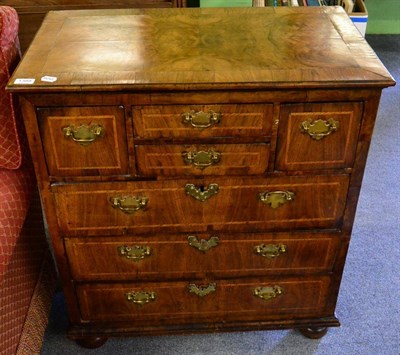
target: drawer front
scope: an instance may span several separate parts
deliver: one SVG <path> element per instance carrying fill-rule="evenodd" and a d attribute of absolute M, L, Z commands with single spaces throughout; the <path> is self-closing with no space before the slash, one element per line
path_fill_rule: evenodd
<path fill-rule="evenodd" d="M 281 105 L 280 119 L 277 150 L 276 168 L 282 170 L 317 169 L 340 168 L 351 167 L 354 161 L 362 111 L 363 107 L 362 103 L 305 104 Z"/>
<path fill-rule="evenodd" d="M 328 277 L 301 279 L 245 279 L 203 281 L 147 283 L 143 284 L 89 284 L 77 285 L 77 293 L 83 320 L 114 321 L 141 321 L 140 326 L 147 321 L 161 320 L 166 323 L 180 319 L 184 322 L 198 322 L 201 318 L 215 321 L 244 320 L 265 320 L 269 317 L 289 314 L 293 317 L 307 315 L 324 315 L 330 281 Z"/>
<path fill-rule="evenodd" d="M 132 107 L 132 113 L 135 136 L 139 138 L 149 139 L 162 138 L 183 138 L 228 137 L 254 137 L 261 136 L 268 137 L 271 135 L 271 131 L 273 116 L 273 104 L 254 105 L 244 104 L 242 105 L 174 105 L 154 106 Z"/>
<path fill-rule="evenodd" d="M 128 161 L 124 115 L 124 107 L 70 107 L 68 108 L 42 108 L 37 110 L 41 130 L 43 146 L 49 173 L 53 176 L 88 176 L 124 174 L 128 173 Z"/>
<path fill-rule="evenodd" d="M 340 228 L 347 194 L 348 182 L 348 175 L 327 176 L 266 178 L 208 178 L 193 180 L 183 180 L 148 182 L 132 182 L 65 185 L 53 186 L 58 211 L 57 216 L 63 234 L 76 236 L 109 234 L 114 235 L 130 233 L 187 232 L 196 232 L 213 230 L 246 231 L 250 229 L 263 231 L 299 228 Z"/>
<path fill-rule="evenodd" d="M 217 175 L 262 174 L 267 170 L 270 146 L 267 144 L 215 144 L 213 145 L 141 145 L 135 147 L 136 154 L 136 158 L 139 174 L 146 176 L 153 176 L 162 175 L 166 176 L 189 175 Z"/>
<path fill-rule="evenodd" d="M 212 234 L 188 234 L 167 236 L 131 237 L 95 238 L 65 238 L 65 245 L 72 273 L 74 279 L 79 281 L 136 279 L 141 278 L 152 279 L 163 278 L 200 277 L 206 273 L 221 277 L 228 277 L 229 275 L 244 276 L 280 273 L 307 273 L 327 271 L 331 270 L 339 243 L 338 235 L 304 233 L 276 235 L 259 234 L 238 234 L 238 235 L 216 233 Z"/>

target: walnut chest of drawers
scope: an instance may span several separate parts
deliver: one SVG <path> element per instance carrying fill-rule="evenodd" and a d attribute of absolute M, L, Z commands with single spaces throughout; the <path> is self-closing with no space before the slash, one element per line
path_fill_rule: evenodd
<path fill-rule="evenodd" d="M 322 337 L 328 327 L 340 325 L 334 313 L 372 132 L 382 89 L 396 84 L 341 8 L 311 8 L 171 9 L 50 12 L 7 88 L 20 98 L 51 240 L 67 303 L 71 326 L 68 335 L 84 346 L 100 346 L 109 336 L 262 329 L 299 328 L 307 337 Z"/>

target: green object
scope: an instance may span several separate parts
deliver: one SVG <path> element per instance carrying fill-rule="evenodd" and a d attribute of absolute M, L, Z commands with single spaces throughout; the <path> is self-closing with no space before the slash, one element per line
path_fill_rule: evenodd
<path fill-rule="evenodd" d="M 364 0 L 368 11 L 368 17 L 367 34 L 400 34 L 400 0 Z"/>
<path fill-rule="evenodd" d="M 200 0 L 200 7 L 251 7 L 252 5 L 252 0 Z"/>

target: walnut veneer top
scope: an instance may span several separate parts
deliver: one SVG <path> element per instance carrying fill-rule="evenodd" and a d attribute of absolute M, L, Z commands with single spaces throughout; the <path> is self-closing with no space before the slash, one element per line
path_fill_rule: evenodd
<path fill-rule="evenodd" d="M 221 89 L 295 87 L 389 86 L 394 84 L 393 79 L 349 19 L 341 7 L 285 8 L 234 8 L 212 9 L 199 8 L 185 9 L 153 9 L 58 11 L 49 13 L 30 48 L 10 81 L 9 90 L 16 91 L 100 90 L 107 86 L 107 90 L 186 89 L 216 88 Z M 14 84 L 15 78 L 35 78 L 34 84 Z M 52 83 L 41 81 L 42 76 L 50 76 L 58 78 Z"/>

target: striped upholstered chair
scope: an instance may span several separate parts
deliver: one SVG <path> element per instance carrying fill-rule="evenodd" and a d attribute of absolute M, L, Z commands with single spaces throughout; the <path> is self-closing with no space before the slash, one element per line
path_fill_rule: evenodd
<path fill-rule="evenodd" d="M 0 355 L 23 354 L 39 354 L 49 312 L 55 281 L 54 271 L 46 242 L 39 198 L 36 192 L 36 183 L 18 107 L 13 96 L 5 91 L 5 87 L 20 58 L 18 39 L 18 18 L 14 9 L 0 5 L 0 351 Z"/>

